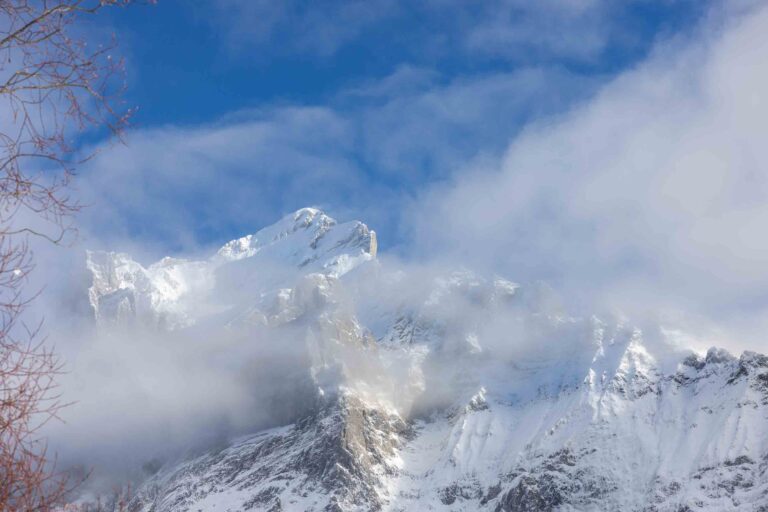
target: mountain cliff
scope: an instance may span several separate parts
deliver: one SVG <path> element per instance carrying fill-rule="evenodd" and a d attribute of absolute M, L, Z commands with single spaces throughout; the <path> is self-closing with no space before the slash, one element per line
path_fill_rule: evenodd
<path fill-rule="evenodd" d="M 570 316 L 550 300 L 546 286 L 520 286 L 499 276 L 484 276 L 465 269 L 450 271 L 389 267 L 376 259 L 376 234 L 360 222 L 338 223 L 317 209 L 305 208 L 254 234 L 229 242 L 207 260 L 193 261 L 166 258 L 146 268 L 121 253 L 88 253 L 88 266 L 94 275 L 89 294 L 96 322 L 108 329 L 133 322 L 157 330 L 191 331 L 203 324 L 223 329 L 266 329 L 277 343 L 290 337 L 297 363 L 275 386 L 302 384 L 302 397 L 288 423 L 256 431 L 201 454 L 170 460 L 143 482 L 129 507 L 132 512 L 231 511 L 369 511 L 658 511 L 727 510 L 768 512 L 768 356 L 747 352 L 737 357 L 717 348 L 700 355 L 678 344 L 674 335 L 660 327 L 639 328 L 624 319 Z"/>
<path fill-rule="evenodd" d="M 340 224 L 315 208 L 303 208 L 285 217 L 276 223 L 255 233 L 226 243 L 209 259 L 197 261 L 167 257 L 145 268 L 126 254 L 100 251 L 87 251 L 87 266 L 93 276 L 93 283 L 89 290 L 89 298 L 96 320 L 101 323 L 123 323 L 137 321 L 160 325 L 170 329 L 191 325 L 205 315 L 200 306 L 212 291 L 217 280 L 217 274 L 239 267 L 239 275 L 247 279 L 260 278 L 252 292 L 265 292 L 287 280 L 297 267 L 307 274 L 314 272 L 336 277 L 341 276 L 361 263 L 376 257 L 376 234 L 360 221 Z M 235 286 L 242 287 L 247 283 L 239 282 Z"/>

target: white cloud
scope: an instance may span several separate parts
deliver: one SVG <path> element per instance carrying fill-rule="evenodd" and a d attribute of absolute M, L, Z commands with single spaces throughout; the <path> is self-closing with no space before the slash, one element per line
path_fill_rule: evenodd
<path fill-rule="evenodd" d="M 265 54 L 259 50 L 270 48 L 269 55 L 297 53 L 317 57 L 329 57 L 346 47 L 362 40 L 374 44 L 376 36 L 387 42 L 378 46 L 381 50 L 399 52 L 416 62 L 436 58 L 488 58 L 530 63 L 557 60 L 592 63 L 610 47 L 632 48 L 648 44 L 622 28 L 632 24 L 631 8 L 644 2 L 637 0 L 608 1 L 600 0 L 548 0 L 533 2 L 522 0 L 499 0 L 481 3 L 462 0 L 423 0 L 412 2 L 399 0 L 337 1 L 318 3 L 252 1 L 248 0 L 219 0 L 199 15 L 224 34 L 230 47 L 258 59 Z M 674 7 L 675 1 L 656 6 L 662 10 Z M 387 26 L 406 27 L 393 35 Z"/>
<path fill-rule="evenodd" d="M 497 3 L 485 11 L 479 22 L 468 28 L 464 45 L 470 52 L 527 60 L 533 56 L 537 58 L 557 56 L 590 61 L 602 53 L 612 35 L 611 11 L 625 4 L 624 2 L 605 2 L 594 0 L 567 1 L 559 0 L 548 0 L 537 2 L 529 2 L 518 0 L 504 0 Z"/>
<path fill-rule="evenodd" d="M 596 82 L 557 70 L 542 68 L 449 81 L 423 70 L 401 70 L 383 83 L 365 83 L 342 93 L 327 107 L 272 106 L 258 111 L 239 111 L 218 122 L 199 126 L 171 126 L 130 132 L 126 145 L 105 147 L 81 170 L 78 182 L 87 208 L 81 216 L 87 247 L 123 248 L 139 255 L 148 248 L 125 247 L 132 240 L 140 240 L 156 249 L 150 253 L 155 258 L 169 252 L 193 250 L 202 243 L 223 243 L 229 237 L 241 236 L 273 221 L 280 214 L 308 205 L 324 206 L 340 217 L 363 219 L 379 229 L 383 248 L 394 243 L 403 202 L 412 197 L 431 180 L 448 177 L 468 160 L 501 152 L 510 136 L 528 119 L 557 109 L 592 90 Z M 567 94 L 560 91 L 567 84 Z"/>
<path fill-rule="evenodd" d="M 466 262 L 525 281 L 544 278 L 574 297 L 588 297 L 629 309 L 707 319 L 754 334 L 767 302 L 764 291 L 767 280 L 761 270 L 768 248 L 761 234 L 766 225 L 763 126 L 765 117 L 765 12 L 754 7 L 717 9 L 697 33 L 661 44 L 646 62 L 616 78 L 587 103 L 555 119 L 548 116 L 593 91 L 597 82 L 548 67 L 449 80 L 428 69 L 403 66 L 384 82 L 362 84 L 340 93 L 325 107 L 278 106 L 235 114 L 218 123 L 195 127 L 169 127 L 133 132 L 128 146 L 105 150 L 83 173 L 80 183 L 91 206 L 85 213 L 86 244 L 123 248 L 133 239 L 154 244 L 152 258 L 254 230 L 282 213 L 311 203 L 329 208 L 341 217 L 363 219 L 382 233 L 382 247 L 405 241 L 397 250 Z M 410 243 L 397 231 L 415 224 Z M 515 137 L 500 165 L 497 160 L 510 137 Z M 758 347 L 755 341 L 732 342 L 733 347 Z M 538 119 L 517 136 L 520 125 L 530 119 Z M 414 205 L 403 216 L 404 205 L 415 198 Z M 597 8 L 590 3 L 571 15 Z"/>
<path fill-rule="evenodd" d="M 196 244 L 191 234 L 228 233 L 235 229 L 251 230 L 272 221 L 275 213 L 301 207 L 318 197 L 340 197 L 362 189 L 359 178 L 348 157 L 353 143 L 353 134 L 347 121 L 328 109 L 318 108 L 283 108 L 219 124 L 196 127 L 167 127 L 134 132 L 129 136 L 127 145 L 106 148 L 84 168 L 80 185 L 85 202 L 91 205 L 83 214 L 84 228 L 107 244 L 132 238 L 159 245 L 163 251 L 185 249 Z"/>
<path fill-rule="evenodd" d="M 280 2 L 256 0 L 219 0 L 213 4 L 213 15 L 200 14 L 223 29 L 229 46 L 237 50 L 263 46 L 280 40 L 278 52 L 305 52 L 313 55 L 326 56 L 332 55 L 344 45 L 360 36 L 366 28 L 396 14 L 398 10 L 398 0 L 337 1 L 320 4 L 296 2 Z"/>
<path fill-rule="evenodd" d="M 734 17 L 722 30 L 715 20 L 704 26 L 694 42 L 672 42 L 659 48 L 647 62 L 613 80 L 594 99 L 557 120 L 532 125 L 512 143 L 499 168 L 471 170 L 457 175 L 455 182 L 432 191 L 413 215 L 419 221 L 415 239 L 428 248 L 440 247 L 447 257 L 457 257 L 493 269 L 502 269 L 514 278 L 552 280 L 576 295 L 602 296 L 606 292 L 614 305 L 657 312 L 685 310 L 742 328 L 738 336 L 746 336 L 747 326 L 734 321 L 750 315 L 761 316 L 766 307 L 768 243 L 763 235 L 768 228 L 768 175 L 763 168 L 768 155 L 765 142 L 768 101 L 764 91 L 768 90 L 768 9 L 764 8 Z M 734 348 L 767 349 L 766 342 L 757 335 L 727 342 Z"/>
<path fill-rule="evenodd" d="M 447 81 L 429 69 L 402 67 L 387 80 L 341 93 L 326 107 L 279 106 L 234 114 L 218 123 L 192 127 L 175 126 L 135 131 L 126 145 L 106 148 L 83 170 L 80 180 L 84 200 L 92 205 L 83 215 L 85 245 L 120 249 L 153 259 L 170 252 L 191 252 L 201 243 L 214 245 L 272 222 L 282 212 L 310 204 L 329 206 L 344 218 L 359 217 L 381 232 L 397 230 L 387 224 L 413 225 L 411 242 L 400 251 L 426 262 L 426 268 L 452 269 L 463 264 L 525 282 L 546 278 L 577 304 L 618 306 L 642 321 L 646 315 L 688 328 L 730 348 L 766 350 L 763 316 L 768 310 L 768 238 L 766 119 L 768 115 L 768 7 L 745 14 L 731 14 L 724 29 L 713 19 L 691 40 L 667 42 L 647 61 L 610 82 L 595 97 L 556 119 L 547 116 L 594 90 L 595 82 L 552 68 L 537 68 Z M 223 339 L 212 349 L 203 339 L 133 335 L 91 339 L 86 335 L 60 347 L 77 374 L 64 384 L 84 405 L 67 413 L 78 428 L 56 425 L 64 459 L 77 460 L 85 453 L 121 471 L 163 448 L 210 442 L 209 432 L 225 435 L 288 417 L 258 406 L 271 399 L 268 373 L 254 381 L 253 362 L 293 364 L 291 358 L 268 347 L 242 357 L 242 338 Z M 86 275 L 73 272 L 82 262 L 64 262 L 63 248 L 41 255 L 40 281 L 53 284 L 40 305 L 59 316 L 52 319 L 58 329 L 52 339 L 64 343 L 60 320 L 84 311 Z M 488 52 L 514 34 L 494 33 L 469 38 Z M 603 45 L 600 33 L 578 50 L 585 59 Z M 555 52 L 572 32 L 559 41 L 524 40 Z M 499 325 L 485 325 L 485 330 L 511 331 L 515 319 L 504 317 Z M 334 51 L 348 35 L 330 35 L 325 51 Z M 428 273 L 420 266 L 409 286 L 415 290 Z M 562 17 L 580 17 L 596 7 L 589 5 Z M 516 137 L 521 122 L 538 118 Z M 456 307 L 467 316 L 473 314 L 463 302 Z M 370 300 L 384 300 L 378 287 Z M 403 300 L 399 289 L 391 300 Z M 128 418 L 117 426 L 112 418 Z"/>
<path fill-rule="evenodd" d="M 766 73 L 761 63 L 766 56 L 765 12 L 754 8 L 736 12 L 716 11 L 694 36 L 667 41 L 644 63 L 616 78 L 589 101 L 558 118 L 547 117 L 595 88 L 596 81 L 545 68 L 446 81 L 428 69 L 403 67 L 382 83 L 366 83 L 340 94 L 326 107 L 274 107 L 256 112 L 240 112 L 217 124 L 197 127 L 173 127 L 135 132 L 128 145 L 104 152 L 85 173 L 81 182 L 93 207 L 85 215 L 86 226 L 104 245 L 122 247 L 131 239 L 156 240 L 155 256 L 245 233 L 270 222 L 276 215 L 311 203 L 326 206 L 341 217 L 360 217 L 381 232 L 383 248 L 398 242 L 398 229 L 417 225 L 398 251 L 465 262 L 524 281 L 544 278 L 574 297 L 689 322 L 711 334 L 713 326 L 737 327 L 741 341 L 725 340 L 734 348 L 759 348 L 760 317 L 768 304 L 764 291 L 768 281 L 761 268 L 768 251 L 764 236 L 766 177 L 762 171 Z M 507 140 L 530 118 L 538 119 L 514 139 L 501 164 L 497 163 Z M 403 206 L 414 198 L 414 206 L 403 215 Z"/>

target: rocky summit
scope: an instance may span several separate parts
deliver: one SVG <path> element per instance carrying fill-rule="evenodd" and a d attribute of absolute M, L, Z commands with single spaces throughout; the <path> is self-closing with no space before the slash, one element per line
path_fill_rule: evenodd
<path fill-rule="evenodd" d="M 210 447 L 166 460 L 143 479 L 128 508 L 133 512 L 264 511 L 641 511 L 645 512 L 720 511 L 768 512 L 768 356 L 747 352 L 737 357 L 715 347 L 702 355 L 683 346 L 674 333 L 657 326 L 639 328 L 626 319 L 572 316 L 556 302 L 545 285 L 520 286 L 503 277 L 482 275 L 467 269 L 415 268 L 377 259 L 376 234 L 361 222 L 338 223 L 318 209 L 304 208 L 257 232 L 229 242 L 205 260 L 165 259 L 145 267 L 124 254 L 90 252 L 87 263 L 93 277 L 89 298 L 98 329 L 111 330 L 128 325 L 178 335 L 197 330 L 235 329 L 267 355 L 271 344 L 292 350 L 290 371 L 275 372 L 274 389 L 292 388 L 290 395 L 272 395 L 258 403 L 267 411 L 281 409 L 274 422 Z"/>

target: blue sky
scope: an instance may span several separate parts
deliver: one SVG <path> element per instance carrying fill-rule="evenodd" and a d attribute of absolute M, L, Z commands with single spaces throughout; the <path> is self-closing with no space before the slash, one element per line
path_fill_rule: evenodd
<path fill-rule="evenodd" d="M 128 64 L 128 103 L 141 107 L 124 145 L 106 145 L 80 172 L 78 184 L 84 201 L 91 205 L 80 218 L 83 246 L 126 250 L 146 262 L 166 254 L 198 254 L 271 223 L 284 214 L 313 204 L 341 220 L 362 219 L 379 233 L 380 251 L 400 258 L 468 266 L 523 282 L 545 280 L 580 304 L 611 304 L 624 311 L 655 317 L 733 338 L 753 339 L 768 326 L 768 275 L 762 270 L 768 255 L 768 201 L 764 118 L 768 120 L 768 8 L 764 2 L 543 0 L 539 1 L 382 0 L 313 2 L 244 0 L 160 1 L 155 5 L 110 10 L 91 25 L 96 35 L 114 29 Z"/>
<path fill-rule="evenodd" d="M 157 0 L 157 4 L 104 10 L 84 28 L 95 42 L 115 33 L 127 63 L 127 104 L 140 107 L 123 145 L 95 139 L 98 134 L 86 133 L 82 142 L 99 151 L 78 170 L 76 185 L 80 199 L 88 205 L 76 218 L 81 234 L 74 247 L 44 245 L 35 253 L 42 296 L 36 303 L 52 326 L 52 341 L 74 356 L 84 339 L 60 339 L 86 299 L 85 249 L 123 250 L 145 265 L 165 256 L 208 257 L 225 242 L 255 231 L 304 206 L 319 206 L 341 222 L 358 218 L 377 231 L 381 265 L 408 271 L 471 269 L 488 277 L 501 276 L 526 286 L 542 281 L 552 286 L 570 314 L 626 317 L 638 327 L 659 326 L 679 332 L 686 345 L 768 352 L 768 171 L 768 0 L 323 0 Z M 125 353 L 127 374 L 157 384 L 187 370 L 188 357 L 146 339 L 162 356 L 147 358 L 143 344 L 97 339 L 95 354 L 110 361 Z M 176 408 L 148 404 L 128 391 L 129 407 L 165 412 L 157 418 L 178 418 Z M 144 445 L 146 429 L 130 422 L 120 428 L 101 429 L 115 436 L 136 428 Z M 97 417 L 123 403 L 120 394 Z"/>
<path fill-rule="evenodd" d="M 706 10 L 706 1 L 640 1 L 603 3 L 571 2 L 579 12 L 558 16 L 551 11 L 568 11 L 567 2 L 542 2 L 543 7 L 526 6 L 524 2 L 473 2 L 461 1 L 423 2 L 299 2 L 195 1 L 165 0 L 152 5 L 109 12 L 111 21 L 130 60 L 129 102 L 143 107 L 135 122 L 142 126 L 170 123 L 203 123 L 244 108 L 257 108 L 274 103 L 312 105 L 331 103 L 340 92 L 389 77 L 405 66 L 431 71 L 441 83 L 531 67 L 557 67 L 577 75 L 607 77 L 644 58 L 654 41 L 691 28 Z M 497 30 L 478 42 L 468 41 L 474 32 Z M 540 30 L 545 37 L 532 37 Z"/>
<path fill-rule="evenodd" d="M 262 125 L 268 145 L 281 148 L 270 155 L 257 150 L 248 162 L 216 162 L 216 188 L 175 183 L 171 176 L 155 184 L 152 202 L 171 204 L 183 213 L 182 227 L 148 221 L 138 210 L 114 197 L 115 217 L 99 215 L 93 229 L 98 236 L 114 231 L 117 222 L 134 240 L 145 239 L 162 251 L 182 251 L 197 244 L 214 244 L 252 230 L 304 204 L 317 204 L 340 216 L 362 216 L 379 230 L 383 248 L 398 248 L 407 243 L 399 213 L 432 182 L 449 179 L 471 160 L 497 157 L 525 124 L 560 113 L 591 96 L 602 84 L 643 59 L 658 41 L 692 31 L 708 9 L 705 1 L 566 2 L 554 0 L 533 3 L 514 0 L 478 3 L 450 0 L 407 2 L 388 0 L 329 2 L 196 1 L 162 0 L 154 5 L 107 11 L 99 26 L 113 26 L 128 64 L 127 104 L 139 107 L 134 127 L 143 133 L 162 128 L 195 130 L 245 121 Z M 311 178 L 300 193 L 288 194 L 286 182 L 332 166 L 346 169 L 317 188 Z M 240 206 L 239 215 L 214 213 L 221 201 L 247 201 L 250 196 L 254 203 Z"/>

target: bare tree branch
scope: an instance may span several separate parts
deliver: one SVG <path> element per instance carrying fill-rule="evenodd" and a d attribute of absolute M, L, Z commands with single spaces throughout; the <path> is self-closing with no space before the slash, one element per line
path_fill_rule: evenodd
<path fill-rule="evenodd" d="M 105 45 L 90 46 L 76 31 L 79 16 L 94 14 L 105 6 L 128 4 L 130 0 L 0 0 L 0 509 L 4 512 L 51 511 L 59 504 L 72 483 L 55 471 L 55 457 L 50 457 L 39 429 L 56 416 L 63 405 L 56 391 L 55 377 L 62 371 L 61 361 L 46 345 L 41 323 L 30 327 L 23 322 L 23 314 L 38 294 L 26 291 L 29 275 L 35 269 L 28 239 L 36 237 L 58 245 L 72 229 L 71 217 L 82 207 L 70 194 L 70 184 L 75 168 L 91 155 L 77 156 L 71 142 L 77 132 L 86 129 L 102 129 L 119 138 L 131 115 L 121 100 L 124 84 L 123 61 L 113 58 L 114 38 Z"/>

